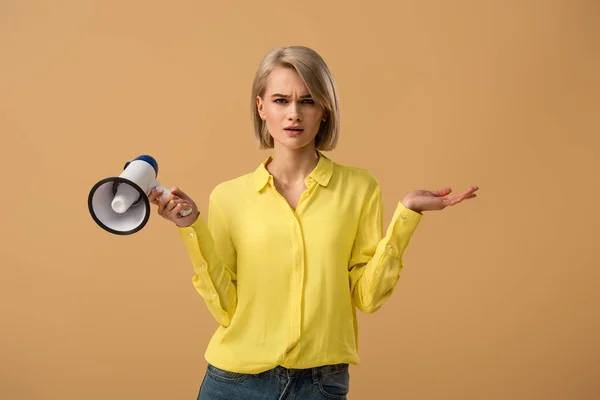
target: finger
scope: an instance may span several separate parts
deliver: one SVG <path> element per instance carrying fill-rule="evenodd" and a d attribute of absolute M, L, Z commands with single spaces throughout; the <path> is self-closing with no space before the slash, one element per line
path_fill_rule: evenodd
<path fill-rule="evenodd" d="M 184 199 L 182 199 L 178 197 L 177 197 L 173 200 L 175 204 L 176 205 L 183 204 L 185 208 L 186 204 L 189 207 L 191 207 L 189 203 Z"/>
<path fill-rule="evenodd" d="M 450 205 L 454 205 L 459 203 L 465 200 L 477 197 L 478 196 L 474 193 L 466 193 L 462 195 L 454 196 L 453 198 L 449 199 L 450 201 Z"/>
<path fill-rule="evenodd" d="M 169 211 L 168 208 L 172 208 L 173 204 L 177 204 L 179 202 L 184 201 L 186 201 L 174 195 L 170 195 L 168 196 L 162 196 L 158 199 L 159 203 L 159 208 L 160 212 L 164 214 L 164 213 Z"/>
<path fill-rule="evenodd" d="M 430 192 L 435 195 L 439 197 L 448 195 L 452 190 L 449 188 L 443 188 L 438 191 Z M 479 186 L 472 186 L 467 189 L 463 192 L 455 196 L 464 196 L 473 193 L 478 190 L 479 190 Z"/>
<path fill-rule="evenodd" d="M 455 196 L 456 197 L 461 199 L 475 192 L 475 191 L 479 189 L 475 186 L 469 188 L 463 192 Z"/>
<path fill-rule="evenodd" d="M 163 191 L 161 190 L 152 190 L 148 196 L 148 199 L 151 204 L 158 204 L 157 199 L 162 195 Z"/>
<path fill-rule="evenodd" d="M 175 197 L 171 195 L 173 194 L 166 194 L 162 191 L 164 190 L 156 190 L 154 194 L 154 199 L 155 197 L 156 204 L 160 205 L 162 203 L 167 202 L 170 198 Z"/>
<path fill-rule="evenodd" d="M 174 218 L 185 218 L 181 216 L 180 213 L 184 210 L 190 209 L 192 207 L 187 203 L 178 203 L 173 209 L 170 213 Z"/>
<path fill-rule="evenodd" d="M 438 197 L 442 197 L 447 195 L 452 192 L 452 189 L 450 188 L 443 188 L 437 191 L 433 191 L 431 192 L 434 196 Z"/>
<path fill-rule="evenodd" d="M 470 187 L 461 194 L 470 194 L 475 192 L 480 189 L 479 188 L 478 186 L 474 186 Z"/>
<path fill-rule="evenodd" d="M 166 213 L 171 213 L 172 211 L 182 200 L 178 199 L 171 199 L 166 204 L 163 212 Z"/>
<path fill-rule="evenodd" d="M 192 210 L 192 206 L 188 203 L 180 203 L 171 211 L 171 215 L 170 213 L 172 219 L 179 219 L 187 217 L 190 213 L 186 215 L 180 215 L 185 211 L 190 211 Z"/>
<path fill-rule="evenodd" d="M 158 211 L 160 215 L 163 215 L 166 207 L 169 203 L 174 197 L 172 194 L 171 195 L 165 196 L 160 196 L 158 199 Z"/>
<path fill-rule="evenodd" d="M 450 198 L 448 198 L 448 205 L 451 206 L 455 205 L 463 201 L 466 196 L 465 194 L 461 195 L 457 195 Z"/>
<path fill-rule="evenodd" d="M 158 205 L 158 211 L 160 215 L 162 213 L 163 205 L 162 203 L 164 202 L 166 196 L 156 196 L 155 200 L 157 205 Z"/>
<path fill-rule="evenodd" d="M 176 204 L 170 212 L 169 210 L 169 216 L 171 219 L 176 218 L 174 219 L 179 218 L 179 213 L 183 208 L 184 207 L 182 203 L 178 203 L 180 204 Z"/>

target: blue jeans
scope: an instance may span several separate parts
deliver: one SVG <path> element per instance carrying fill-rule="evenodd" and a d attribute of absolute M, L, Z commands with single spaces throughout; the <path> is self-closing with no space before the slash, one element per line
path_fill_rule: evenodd
<path fill-rule="evenodd" d="M 200 390 L 198 400 L 339 400 L 346 400 L 349 389 L 349 377 L 348 364 L 341 364 L 305 369 L 289 369 L 279 366 L 273 369 L 257 374 L 249 374 L 235 373 L 222 370 L 209 363 Z"/>

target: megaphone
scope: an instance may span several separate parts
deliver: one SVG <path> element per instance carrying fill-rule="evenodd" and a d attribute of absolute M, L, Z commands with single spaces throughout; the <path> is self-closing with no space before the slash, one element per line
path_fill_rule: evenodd
<path fill-rule="evenodd" d="M 170 195 L 170 190 L 160 185 L 156 178 L 158 174 L 158 164 L 154 158 L 148 155 L 142 155 L 126 163 L 122 173 L 117 177 L 110 177 L 101 180 L 94 185 L 88 195 L 88 207 L 93 220 L 102 228 L 111 233 L 119 235 L 128 235 L 138 232 L 146 225 L 150 215 L 150 204 L 147 196 L 153 189 L 163 189 L 162 197 Z M 190 215 L 192 209 L 179 212 L 182 217 Z"/>

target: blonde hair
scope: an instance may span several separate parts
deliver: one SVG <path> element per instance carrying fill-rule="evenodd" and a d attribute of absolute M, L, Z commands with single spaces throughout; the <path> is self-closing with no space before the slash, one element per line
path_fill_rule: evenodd
<path fill-rule="evenodd" d="M 255 135 L 261 149 L 273 148 L 274 142 L 266 127 L 266 122 L 261 119 L 256 103 L 256 96 L 263 97 L 266 89 L 268 78 L 272 70 L 278 67 L 292 68 L 298 73 L 305 84 L 314 101 L 325 109 L 326 120 L 321 125 L 315 139 L 315 145 L 318 150 L 328 151 L 335 148 L 339 137 L 340 123 L 339 101 L 336 87 L 331 72 L 321 56 L 311 49 L 303 46 L 290 46 L 272 50 L 263 59 L 255 75 L 252 87 L 252 111 Z"/>

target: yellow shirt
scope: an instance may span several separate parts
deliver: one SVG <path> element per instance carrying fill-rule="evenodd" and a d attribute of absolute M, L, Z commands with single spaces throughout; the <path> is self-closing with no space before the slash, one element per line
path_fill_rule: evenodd
<path fill-rule="evenodd" d="M 279 365 L 289 368 L 307 368 L 336 363 L 358 364 L 356 308 L 367 313 L 376 312 L 391 295 L 403 266 L 402 256 L 423 214 L 405 208 L 400 201 L 384 237 L 382 196 L 377 180 L 365 170 L 337 164 L 319 152 L 319 163 L 305 181 L 307 187 L 294 211 L 275 188 L 273 178 L 266 168 L 271 156 L 253 172 L 217 185 L 209 196 L 208 222 L 201 215 L 191 226 L 178 228 L 193 265 L 193 283 L 219 325 L 205 352 L 206 361 L 219 368 L 238 373 L 259 373 Z"/>

